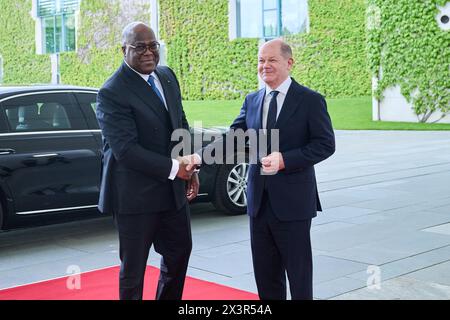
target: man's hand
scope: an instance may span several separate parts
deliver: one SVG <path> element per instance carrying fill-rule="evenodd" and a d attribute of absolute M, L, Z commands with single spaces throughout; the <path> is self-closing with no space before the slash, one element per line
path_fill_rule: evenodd
<path fill-rule="evenodd" d="M 261 159 L 262 168 L 264 173 L 269 174 L 274 174 L 279 171 L 284 169 L 286 167 L 285 166 L 282 154 L 279 152 L 274 152 L 269 155 Z"/>
<path fill-rule="evenodd" d="M 198 174 L 195 172 L 194 172 L 190 180 L 188 180 L 186 187 L 186 195 L 189 202 L 193 200 L 198 194 L 199 190 L 199 186 L 200 186 Z"/>
<path fill-rule="evenodd" d="M 186 157 L 178 157 L 177 159 L 179 163 L 179 168 L 176 176 L 181 179 L 186 180 L 190 180 L 194 171 L 194 168 L 196 168 L 192 166 L 189 161 L 184 158 Z M 189 170 L 188 168 L 189 165 Z"/>
<path fill-rule="evenodd" d="M 197 169 L 201 164 L 201 160 L 199 155 L 195 154 L 190 154 L 192 155 L 188 155 L 181 158 L 184 162 L 188 163 L 186 170 L 190 171 L 193 170 Z"/>

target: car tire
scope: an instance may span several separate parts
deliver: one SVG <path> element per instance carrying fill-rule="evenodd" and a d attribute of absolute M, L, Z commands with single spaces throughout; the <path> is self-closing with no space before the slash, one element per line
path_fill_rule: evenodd
<path fill-rule="evenodd" d="M 243 163 L 235 164 L 226 165 L 228 164 L 221 165 L 218 171 L 215 188 L 214 197 L 212 202 L 217 209 L 224 212 L 229 215 L 240 215 L 246 213 L 247 205 L 247 198 L 246 194 L 248 174 L 249 165 L 247 161 Z"/>

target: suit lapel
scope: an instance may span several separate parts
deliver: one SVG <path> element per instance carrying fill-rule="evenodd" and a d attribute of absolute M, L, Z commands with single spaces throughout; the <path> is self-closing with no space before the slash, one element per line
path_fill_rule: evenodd
<path fill-rule="evenodd" d="M 175 129 L 180 127 L 178 113 L 178 108 L 174 100 L 177 95 L 173 92 L 174 88 L 174 84 L 170 83 L 172 82 L 166 75 L 157 68 L 155 71 L 159 79 L 164 92 L 164 96 L 166 100 L 167 108 L 169 113 L 172 126 Z"/>
<path fill-rule="evenodd" d="M 156 94 L 146 82 L 136 73 L 123 63 L 122 65 L 123 73 L 125 76 L 126 83 L 127 83 L 130 90 L 137 96 L 160 118 L 162 122 L 166 121 L 166 114 L 165 106 Z"/>
<path fill-rule="evenodd" d="M 287 92 L 286 97 L 281 110 L 274 127 L 279 129 L 283 127 L 284 123 L 289 120 L 292 115 L 298 107 L 302 96 L 300 91 L 298 89 L 298 85 L 293 78 L 292 82 Z"/>
<path fill-rule="evenodd" d="M 262 127 L 262 111 L 264 102 L 265 90 L 266 89 L 261 89 L 258 94 L 256 98 L 255 104 L 256 106 L 256 116 L 254 120 L 254 123 L 252 127 L 256 129 L 261 129 Z"/>

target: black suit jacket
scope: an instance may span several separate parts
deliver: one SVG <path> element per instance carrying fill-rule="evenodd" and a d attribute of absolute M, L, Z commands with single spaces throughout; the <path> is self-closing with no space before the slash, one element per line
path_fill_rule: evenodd
<path fill-rule="evenodd" d="M 171 135 L 174 129 L 183 128 L 188 130 L 189 126 L 182 107 L 180 88 L 175 75 L 172 70 L 167 67 L 158 66 L 155 71 L 162 85 L 168 109 L 165 109 L 164 105 L 145 80 L 123 63 L 120 67 L 105 83 L 99 92 L 96 114 L 103 136 L 103 160 L 102 180 L 100 189 L 99 208 L 101 212 L 128 214 L 155 212 L 181 208 L 186 203 L 185 182 L 177 178 L 173 181 L 168 179 L 172 166 L 171 153 L 172 147 L 178 142 L 171 142 Z"/>
<path fill-rule="evenodd" d="M 267 189 L 273 211 L 281 221 L 301 220 L 311 218 L 317 215 L 317 211 L 321 211 L 321 206 L 318 194 L 314 165 L 334 154 L 335 148 L 335 138 L 325 99 L 318 93 L 302 86 L 293 79 L 289 89 L 274 129 L 279 129 L 279 150 L 282 154 L 286 168 L 273 175 L 262 175 L 259 166 L 255 164 L 250 165 L 247 190 L 247 213 L 253 217 L 257 215 L 261 205 L 265 184 Z M 261 129 L 262 111 L 265 93 L 265 89 L 247 95 L 240 113 L 231 126 L 232 129 L 255 130 Z"/>

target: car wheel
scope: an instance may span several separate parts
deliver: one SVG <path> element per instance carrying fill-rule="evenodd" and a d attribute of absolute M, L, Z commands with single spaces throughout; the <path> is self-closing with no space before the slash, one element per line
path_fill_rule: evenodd
<path fill-rule="evenodd" d="M 231 215 L 238 215 L 246 213 L 247 205 L 247 185 L 249 165 L 248 163 L 238 163 L 240 164 L 224 165 L 220 166 L 216 180 L 213 204 L 219 210 Z"/>

